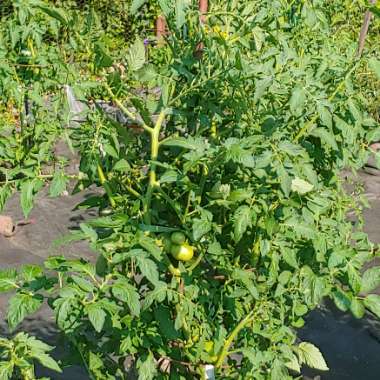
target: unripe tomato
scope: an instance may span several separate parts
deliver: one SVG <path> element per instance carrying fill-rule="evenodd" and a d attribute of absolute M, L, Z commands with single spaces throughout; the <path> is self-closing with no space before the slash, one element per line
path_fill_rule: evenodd
<path fill-rule="evenodd" d="M 186 241 L 186 237 L 184 233 L 180 232 L 174 232 L 171 236 L 171 242 L 174 244 L 178 245 L 182 245 Z"/>
<path fill-rule="evenodd" d="M 194 248 L 186 243 L 179 245 L 173 245 L 171 248 L 171 253 L 174 258 L 179 261 L 189 261 L 193 258 L 194 254 Z"/>

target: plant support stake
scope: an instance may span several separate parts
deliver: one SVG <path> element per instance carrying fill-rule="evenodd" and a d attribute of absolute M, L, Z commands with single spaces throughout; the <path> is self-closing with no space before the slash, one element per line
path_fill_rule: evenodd
<path fill-rule="evenodd" d="M 358 49 L 357 52 L 357 57 L 361 57 L 362 53 L 364 49 L 366 37 L 368 33 L 368 31 L 372 16 L 373 16 L 370 10 L 367 10 L 365 13 L 364 20 L 361 29 L 359 37 Z M 370 4 L 374 5 L 376 4 L 376 0 L 370 0 Z"/>

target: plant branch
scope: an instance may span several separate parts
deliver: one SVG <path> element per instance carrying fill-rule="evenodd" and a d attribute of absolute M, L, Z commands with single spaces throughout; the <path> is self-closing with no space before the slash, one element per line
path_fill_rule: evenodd
<path fill-rule="evenodd" d="M 115 208 L 116 204 L 115 200 L 114 200 L 111 187 L 110 187 L 106 177 L 100 164 L 100 162 L 97 166 L 97 168 L 99 179 L 101 184 L 105 190 L 111 204 L 112 208 Z"/>
<path fill-rule="evenodd" d="M 253 309 L 245 318 L 241 320 L 231 333 L 230 335 L 225 342 L 225 343 L 218 357 L 218 359 L 215 365 L 216 368 L 220 368 L 222 366 L 225 359 L 228 354 L 228 351 L 233 342 L 239 333 L 247 324 L 251 322 L 254 316 L 254 313 L 255 309 Z"/>
<path fill-rule="evenodd" d="M 158 187 L 158 191 L 175 212 L 178 218 L 182 223 L 183 219 L 183 216 L 179 209 L 178 208 L 175 203 L 169 196 L 162 188 Z"/>
<path fill-rule="evenodd" d="M 138 198 L 142 195 L 141 194 L 131 187 L 127 185 L 125 185 L 126 190 L 131 194 Z"/>
<path fill-rule="evenodd" d="M 156 163 L 151 163 L 149 175 L 149 182 L 146 194 L 144 209 L 144 220 L 146 224 L 151 224 L 150 208 L 153 192 L 155 187 L 159 186 L 156 177 Z M 159 147 L 159 140 L 161 128 L 165 119 L 166 113 L 166 108 L 160 112 L 160 113 L 155 125 L 153 129 L 149 127 L 147 127 L 151 130 L 150 134 L 151 140 L 151 161 L 156 161 L 158 157 Z"/>
<path fill-rule="evenodd" d="M 152 128 L 147 125 L 132 112 L 126 107 L 123 104 L 116 96 L 113 92 L 109 85 L 106 83 L 104 86 L 107 91 L 111 97 L 112 99 L 125 115 L 130 118 L 133 122 L 137 124 L 145 130 L 151 134 L 153 133 L 153 128 Z"/>

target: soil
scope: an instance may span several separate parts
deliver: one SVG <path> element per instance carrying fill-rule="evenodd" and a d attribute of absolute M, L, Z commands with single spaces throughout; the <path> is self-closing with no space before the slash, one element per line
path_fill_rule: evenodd
<path fill-rule="evenodd" d="M 318 372 L 305 369 L 304 377 L 326 380 L 378 380 L 380 376 L 380 323 L 369 315 L 360 321 L 350 315 L 342 313 L 328 302 L 307 316 L 306 326 L 298 332 L 302 340 L 312 342 L 320 348 L 330 368 L 329 372 Z M 30 217 L 34 219 L 34 223 L 20 227 L 15 235 L 9 238 L 0 237 L 0 262 L 2 268 L 11 267 L 34 263 L 39 264 L 47 257 L 54 254 L 64 254 L 69 257 L 94 259 L 96 255 L 83 241 L 60 247 L 54 246 L 54 241 L 71 230 L 77 228 L 80 222 L 97 215 L 91 212 L 74 210 L 75 205 L 99 189 L 93 188 L 79 194 L 52 198 L 48 197 L 47 190 L 42 191 L 36 200 L 35 205 Z M 57 331 L 50 311 L 45 307 L 23 323 L 18 330 L 24 330 L 57 347 L 53 355 L 61 359 L 66 351 Z M 372 208 L 365 210 L 366 230 L 373 242 L 380 243 L 380 176 L 370 174 L 363 171 L 356 180 L 362 180 Z M 54 380 L 89 380 L 88 376 L 81 366 L 75 365 L 64 369 L 63 375 L 38 368 L 38 376 L 49 376 Z M 8 202 L 2 214 L 11 216 L 15 222 L 23 219 L 17 195 Z M 0 334 L 8 335 L 5 324 L 5 311 L 8 297 L 0 294 Z"/>

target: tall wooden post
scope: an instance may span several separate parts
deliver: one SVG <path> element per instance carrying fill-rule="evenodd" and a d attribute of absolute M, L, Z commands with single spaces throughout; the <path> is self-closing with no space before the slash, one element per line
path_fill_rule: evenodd
<path fill-rule="evenodd" d="M 156 34 L 157 42 L 158 46 L 162 46 L 164 43 L 164 38 L 167 34 L 167 25 L 165 17 L 163 15 L 159 15 L 157 18 L 156 23 Z"/>
<path fill-rule="evenodd" d="M 157 17 L 156 24 L 156 36 L 158 43 L 159 47 L 160 45 L 162 46 L 164 38 L 167 34 L 167 25 L 165 17 L 161 15 Z M 206 15 L 208 11 L 208 0 L 199 0 L 199 2 L 200 20 L 201 24 L 205 24 L 207 19 Z M 200 43 L 197 48 L 196 52 L 198 53 L 202 51 L 203 47 L 203 43 Z"/>
<path fill-rule="evenodd" d="M 359 37 L 358 48 L 357 53 L 357 57 L 361 56 L 364 49 L 365 42 L 371 20 L 373 16 L 371 12 L 368 9 L 365 13 L 365 14 L 364 18 Z M 374 5 L 376 4 L 376 0 L 370 0 L 370 3 Z"/>
<path fill-rule="evenodd" d="M 200 16 L 200 20 L 201 24 L 205 24 L 207 19 L 207 17 L 206 15 L 208 11 L 208 0 L 199 0 L 199 6 Z M 194 54 L 195 57 L 199 59 L 202 57 L 203 53 L 204 46 L 203 42 L 200 42 L 197 46 L 193 54 Z"/>
<path fill-rule="evenodd" d="M 208 0 L 199 0 L 199 6 L 200 16 L 200 20 L 202 24 L 206 23 L 206 15 L 208 11 Z"/>

